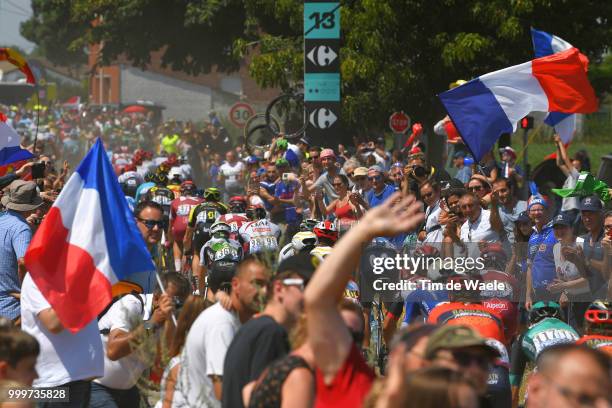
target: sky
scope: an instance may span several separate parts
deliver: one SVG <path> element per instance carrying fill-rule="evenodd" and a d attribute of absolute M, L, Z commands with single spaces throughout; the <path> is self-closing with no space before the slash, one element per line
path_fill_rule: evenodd
<path fill-rule="evenodd" d="M 31 6 L 31 0 L 0 0 L 0 45 L 16 45 L 29 52 L 36 46 L 21 36 L 19 30 L 20 23 L 28 19 L 32 15 Z"/>

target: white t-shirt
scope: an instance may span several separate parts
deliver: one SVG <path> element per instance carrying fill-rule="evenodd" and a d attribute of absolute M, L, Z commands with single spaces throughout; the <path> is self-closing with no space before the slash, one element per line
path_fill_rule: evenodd
<path fill-rule="evenodd" d="M 443 240 L 444 236 L 444 228 L 446 227 L 439 224 L 439 217 L 441 210 L 440 205 L 440 201 L 437 201 L 433 207 L 427 207 L 426 212 L 426 225 L 425 223 L 426 236 L 423 242 L 433 244 L 439 249 L 441 249 L 441 244 Z"/>
<path fill-rule="evenodd" d="M 180 369 L 173 402 L 173 407 L 180 406 L 174 402 L 187 400 L 189 406 L 220 407 L 220 402 L 215 398 L 212 380 L 209 376 L 223 376 L 223 368 L 226 352 L 241 324 L 235 313 L 225 310 L 220 304 L 216 303 L 201 313 L 194 322 L 188 334 L 181 356 Z"/>
<path fill-rule="evenodd" d="M 557 277 L 564 282 L 575 280 L 581 277 L 581 275 L 576 265 L 564 258 L 561 252 L 562 244 L 557 242 L 553 247 L 553 253 Z M 586 285 L 582 287 L 568 289 L 568 293 L 575 295 L 583 294 L 590 292 L 590 286 Z M 576 237 L 576 247 L 582 247 L 584 242 L 584 238 Z"/>
<path fill-rule="evenodd" d="M 139 295 L 142 302 L 135 296 L 130 294 L 124 296 L 116 302 L 100 320 L 98 325 L 100 330 L 107 329 L 111 331 L 118 329 L 127 332 L 134 330 L 143 320 L 148 320 L 151 309 L 153 294 Z M 107 335 L 97 334 L 101 337 L 105 352 L 104 357 L 104 377 L 94 381 L 109 388 L 125 390 L 134 386 L 144 370 L 149 366 L 144 359 L 137 351 L 130 354 L 115 361 L 110 360 L 106 354 L 108 339 Z"/>
<path fill-rule="evenodd" d="M 461 241 L 467 244 L 468 255 L 472 257 L 477 257 L 481 254 L 477 244 L 481 241 L 488 242 L 501 242 L 501 238 L 498 232 L 493 230 L 490 223 L 490 210 L 483 209 L 478 219 L 473 223 L 468 220 L 465 221 L 461 227 L 460 236 Z"/>
<path fill-rule="evenodd" d="M 33 383 L 33 387 L 56 387 L 73 381 L 90 379 L 96 377 L 101 377 L 104 373 L 104 351 L 100 339 L 96 320 L 92 320 L 86 327 L 74 334 L 65 329 L 56 335 L 48 331 L 37 316 L 42 311 L 51 307 L 38 288 L 28 273 L 24 279 L 21 290 L 21 306 L 22 330 L 36 338 L 40 346 L 40 352 L 36 364 L 36 369 L 39 376 Z"/>
<path fill-rule="evenodd" d="M 230 165 L 228 162 L 223 163 L 220 167 L 219 173 L 224 176 L 225 182 L 225 187 L 228 188 L 234 187 L 242 182 L 238 181 L 238 176 L 242 173 L 244 169 L 244 165 L 241 161 L 237 161 L 234 165 Z"/>

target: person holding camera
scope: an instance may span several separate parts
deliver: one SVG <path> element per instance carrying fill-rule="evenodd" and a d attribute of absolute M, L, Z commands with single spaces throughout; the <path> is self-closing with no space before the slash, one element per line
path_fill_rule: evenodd
<path fill-rule="evenodd" d="M 390 196 L 395 192 L 394 186 L 385 183 L 385 176 L 381 166 L 373 165 L 368 170 L 368 179 L 372 185 L 372 189 L 366 194 L 366 200 L 370 209 L 381 204 Z"/>
<path fill-rule="evenodd" d="M 173 338 L 171 334 L 175 328 L 170 316 L 183 305 L 190 292 L 190 283 L 183 275 L 173 272 L 162 275 L 163 291 L 158 287 L 154 294 L 146 294 L 128 293 L 116 300 L 99 319 L 98 326 L 104 347 L 104 376 L 92 382 L 90 407 L 94 408 L 111 407 L 130 407 L 139 406 L 141 397 L 136 383 L 145 369 L 149 368 L 154 359 L 150 352 L 157 349 L 146 341 L 152 337 L 156 345 L 162 326 L 165 330 L 166 339 Z"/>

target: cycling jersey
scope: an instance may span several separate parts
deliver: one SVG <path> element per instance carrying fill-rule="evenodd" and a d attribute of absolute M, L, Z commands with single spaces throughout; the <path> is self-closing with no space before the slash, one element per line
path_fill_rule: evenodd
<path fill-rule="evenodd" d="M 510 381 L 513 386 L 519 386 L 523 375 L 527 360 L 534 362 L 543 350 L 554 345 L 574 343 L 579 339 L 579 335 L 571 326 L 556 318 L 548 317 L 530 326 L 526 332 L 522 334 L 512 347 L 512 354 L 511 359 L 512 365 L 510 373 Z"/>
<path fill-rule="evenodd" d="M 194 228 L 200 224 L 205 224 L 209 227 L 216 221 L 219 216 L 227 213 L 227 207 L 222 203 L 211 201 L 205 201 L 192 208 L 188 218 L 188 225 L 190 228 Z"/>
<path fill-rule="evenodd" d="M 163 207 L 164 215 L 168 220 L 170 216 L 170 209 L 171 203 L 174 198 L 174 193 L 170 190 L 164 187 L 153 187 L 148 191 L 148 195 L 152 201 L 156 202 Z"/>
<path fill-rule="evenodd" d="M 213 237 L 203 245 L 200 254 L 200 265 L 210 267 L 214 262 L 221 261 L 238 262 L 241 260 L 243 252 L 240 244 L 236 241 L 231 239 L 217 238 Z"/>
<path fill-rule="evenodd" d="M 244 243 L 245 253 L 256 253 L 266 251 L 277 251 L 278 247 L 278 240 L 280 237 L 281 232 L 279 226 L 265 219 L 255 221 L 251 221 L 242 225 L 239 230 L 239 234 Z"/>
<path fill-rule="evenodd" d="M 607 354 L 612 357 L 612 336 L 596 335 L 585 335 L 578 340 L 576 344 L 584 344 L 590 348 L 597 349 Z"/>
<path fill-rule="evenodd" d="M 503 321 L 499 314 L 491 311 L 481 304 L 475 303 L 452 302 L 448 303 L 443 303 L 435 307 L 430 313 L 428 318 L 428 322 L 434 324 L 464 325 L 472 328 L 484 337 L 496 340 L 503 344 L 506 344 Z"/>
<path fill-rule="evenodd" d="M 442 302 L 448 302 L 448 292 L 445 290 L 428 290 L 422 289 L 422 285 L 421 281 L 430 282 L 432 281 L 426 277 L 417 276 L 408 280 L 417 283 L 417 289 L 409 293 L 405 297 L 405 301 L 404 305 L 405 311 L 405 315 L 401 326 L 406 326 L 413 322 L 419 318 L 426 320 L 433 309 Z"/>
<path fill-rule="evenodd" d="M 505 339 L 510 340 L 517 335 L 519 314 L 517 303 L 512 302 L 518 294 L 518 283 L 516 279 L 504 272 L 493 270 L 488 270 L 482 272 L 481 276 L 484 282 L 496 282 L 499 284 L 503 283 L 504 290 L 490 291 L 485 290 L 481 291 L 482 303 L 488 310 L 498 313 L 501 317 L 504 325 Z"/>
<path fill-rule="evenodd" d="M 231 229 L 230 238 L 239 241 L 239 230 L 241 226 L 245 223 L 249 222 L 249 220 L 244 213 L 229 213 L 219 216 L 217 219 L 218 222 L 223 222 L 229 225 Z"/>
<path fill-rule="evenodd" d="M 318 246 L 311 250 L 310 254 L 315 256 L 320 260 L 322 261 L 325 257 L 331 253 L 332 249 L 332 247 L 328 246 Z"/>
<path fill-rule="evenodd" d="M 173 200 L 171 203 L 170 216 L 170 220 L 171 230 L 175 240 L 182 242 L 183 240 L 187 225 L 188 219 L 192 209 L 203 201 L 201 198 L 195 197 L 186 197 L 182 196 Z"/>
<path fill-rule="evenodd" d="M 343 294 L 343 298 L 354 302 L 359 304 L 360 302 L 360 290 L 358 284 L 354 281 L 353 280 L 349 280 L 346 286 Z"/>

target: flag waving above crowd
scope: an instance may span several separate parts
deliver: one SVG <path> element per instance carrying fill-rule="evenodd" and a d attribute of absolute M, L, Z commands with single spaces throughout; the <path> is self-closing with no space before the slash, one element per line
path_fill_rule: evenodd
<path fill-rule="evenodd" d="M 477 161 L 494 146 L 501 134 L 515 132 L 519 121 L 531 112 L 591 113 L 597 110 L 598 103 L 594 91 L 589 82 L 578 50 L 574 48 L 565 51 L 480 76 L 463 85 L 438 95 L 449 115 L 467 145 Z"/>
<path fill-rule="evenodd" d="M 38 287 L 56 311 L 64 327 L 74 332 L 83 327 L 99 314 L 111 300 L 111 286 L 131 273 L 156 270 L 119 185 L 100 139 L 99 138 L 66 184 L 33 239 L 25 256 L 26 265 Z"/>

